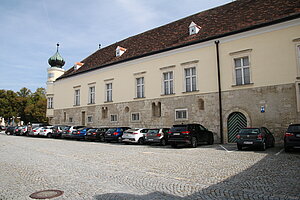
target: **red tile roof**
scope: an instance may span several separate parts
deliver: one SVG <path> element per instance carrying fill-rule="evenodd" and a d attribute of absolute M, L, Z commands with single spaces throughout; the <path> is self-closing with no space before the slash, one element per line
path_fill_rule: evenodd
<path fill-rule="evenodd" d="M 111 65 L 164 51 L 212 39 L 215 39 L 222 36 L 229 35 L 261 27 L 300 17 L 300 0 L 236 0 L 236 1 L 208 10 L 187 17 L 157 28 L 145 32 L 128 38 L 99 50 L 94 53 L 81 62 L 85 64 L 75 72 L 73 67 L 68 70 L 59 79 L 71 76 L 96 69 L 106 67 Z M 189 35 L 189 26 L 192 21 L 201 27 L 199 33 L 194 35 Z M 116 58 L 115 51 L 118 45 L 128 50 L 121 56 Z"/>

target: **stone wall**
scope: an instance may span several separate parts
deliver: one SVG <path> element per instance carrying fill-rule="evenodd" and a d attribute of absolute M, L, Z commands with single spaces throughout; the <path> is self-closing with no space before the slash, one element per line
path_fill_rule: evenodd
<path fill-rule="evenodd" d="M 130 102 L 116 103 L 108 103 L 101 105 L 91 105 L 59 110 L 54 110 L 54 124 L 82 125 L 82 112 L 85 112 L 86 120 L 85 118 L 86 125 L 95 127 L 104 126 L 112 127 L 119 126 L 142 127 L 154 128 L 155 127 L 170 127 L 174 124 L 189 123 L 200 123 L 215 133 L 215 141 L 220 143 L 220 135 L 219 108 L 218 93 L 201 94 L 197 93 L 188 93 L 181 96 L 163 96 L 162 98 L 149 100 L 145 99 L 136 99 Z M 300 114 L 297 112 L 295 84 L 287 84 L 285 85 L 272 86 L 257 88 L 245 89 L 239 88 L 233 91 L 222 92 L 224 137 L 226 143 L 227 141 L 227 120 L 229 115 L 233 112 L 241 112 L 247 117 L 247 126 L 256 127 L 264 126 L 274 133 L 277 142 L 282 142 L 283 135 L 288 125 L 300 121 Z M 188 120 L 175 120 L 175 109 L 188 109 Z M 140 121 L 131 121 L 131 113 L 139 113 L 140 117 Z M 115 122 L 111 122 L 111 115 L 117 115 L 118 120 Z M 261 106 L 264 106 L 265 112 L 261 114 Z M 87 119 L 91 115 L 92 121 L 90 124 Z M 64 111 L 66 114 L 66 122 L 64 119 Z M 74 122 L 69 122 L 70 116 Z"/>

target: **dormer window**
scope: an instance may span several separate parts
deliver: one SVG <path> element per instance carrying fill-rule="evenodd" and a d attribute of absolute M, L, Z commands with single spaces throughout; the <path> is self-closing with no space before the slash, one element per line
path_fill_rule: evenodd
<path fill-rule="evenodd" d="M 78 62 L 76 62 L 74 66 L 74 69 L 75 71 L 79 69 L 84 63 Z"/>
<path fill-rule="evenodd" d="M 202 28 L 193 22 L 190 22 L 192 23 L 189 25 L 189 34 L 192 35 L 197 34 L 200 30 Z"/>
<path fill-rule="evenodd" d="M 122 47 L 118 46 L 116 49 L 116 57 L 118 57 L 122 55 L 127 49 L 126 49 Z"/>

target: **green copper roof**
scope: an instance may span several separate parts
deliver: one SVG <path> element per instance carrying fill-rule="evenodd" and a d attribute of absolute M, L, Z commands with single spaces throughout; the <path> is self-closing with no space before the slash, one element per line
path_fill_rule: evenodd
<path fill-rule="evenodd" d="M 64 66 L 65 62 L 61 55 L 59 54 L 58 49 L 59 44 L 57 44 L 57 50 L 55 54 L 51 57 L 48 60 L 48 62 L 51 67 L 55 67 L 62 68 Z"/>

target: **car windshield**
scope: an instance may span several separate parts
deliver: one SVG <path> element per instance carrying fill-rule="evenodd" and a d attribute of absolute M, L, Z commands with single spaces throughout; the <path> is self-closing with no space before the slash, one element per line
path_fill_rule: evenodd
<path fill-rule="evenodd" d="M 176 126 L 172 127 L 170 131 L 173 132 L 179 132 L 186 131 L 187 130 L 187 126 Z"/>
<path fill-rule="evenodd" d="M 64 130 L 68 130 L 72 127 L 70 126 L 68 126 L 64 128 Z"/>
<path fill-rule="evenodd" d="M 300 133 L 300 124 L 296 125 L 290 125 L 288 128 L 287 132 L 294 133 Z"/>
<path fill-rule="evenodd" d="M 150 133 L 159 133 L 159 130 L 161 129 L 151 129 L 147 132 Z"/>
<path fill-rule="evenodd" d="M 89 129 L 88 132 L 94 132 L 98 129 Z"/>
<path fill-rule="evenodd" d="M 246 129 L 241 129 L 239 132 L 240 135 L 258 135 L 260 132 L 261 131 L 257 128 L 250 128 Z"/>

